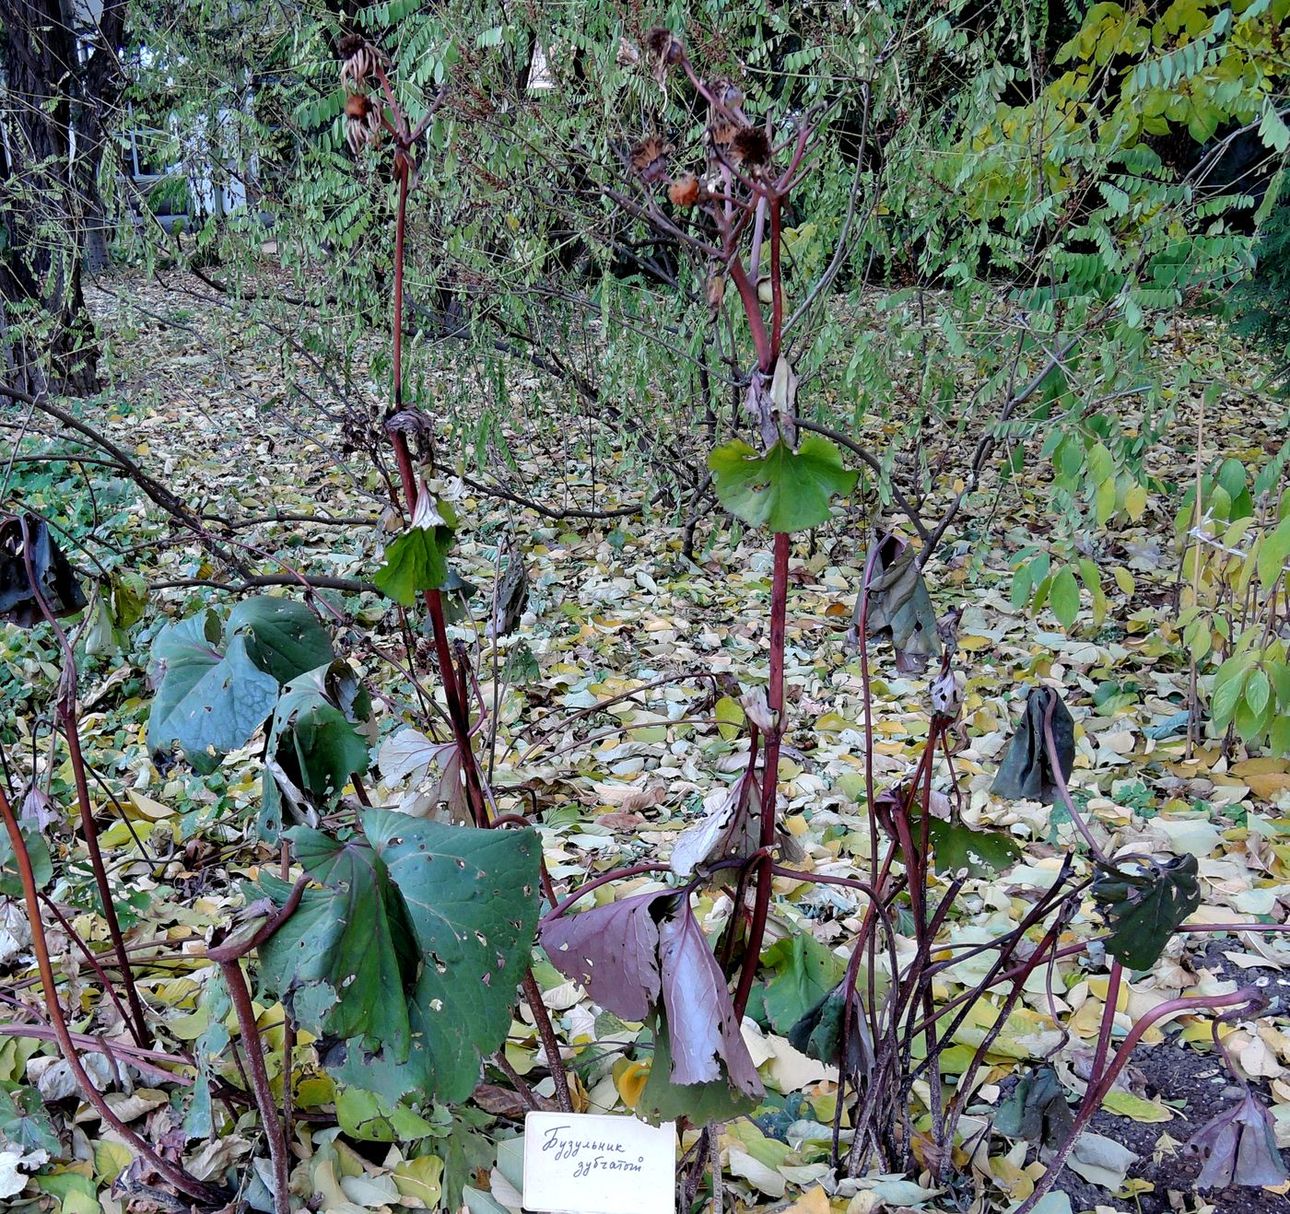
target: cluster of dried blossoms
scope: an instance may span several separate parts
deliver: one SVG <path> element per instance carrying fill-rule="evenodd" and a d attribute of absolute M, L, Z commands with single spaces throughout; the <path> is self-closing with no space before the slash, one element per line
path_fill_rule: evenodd
<path fill-rule="evenodd" d="M 364 147 L 378 147 L 381 137 L 381 110 L 364 91 L 369 78 L 382 69 L 381 53 L 358 34 L 347 34 L 339 40 L 338 48 L 341 60 L 340 82 L 352 89 L 345 101 L 345 138 L 350 149 L 356 156 Z"/>
<path fill-rule="evenodd" d="M 731 175 L 737 173 L 755 181 L 765 175 L 773 153 L 767 131 L 753 124 L 743 110 L 744 94 L 735 83 L 723 79 L 706 85 L 690 73 L 682 43 L 667 29 L 653 29 L 644 37 L 644 55 L 625 40 L 620 44 L 618 59 L 623 65 L 633 65 L 644 57 L 660 86 L 665 85 L 669 69 L 680 64 L 688 73 L 708 106 L 706 169 L 702 175 L 687 171 L 670 178 L 667 195 L 674 206 L 688 208 L 725 197 L 729 189 Z M 651 133 L 634 146 L 630 154 L 631 170 L 649 185 L 669 180 L 669 160 L 675 149 L 663 136 Z"/>

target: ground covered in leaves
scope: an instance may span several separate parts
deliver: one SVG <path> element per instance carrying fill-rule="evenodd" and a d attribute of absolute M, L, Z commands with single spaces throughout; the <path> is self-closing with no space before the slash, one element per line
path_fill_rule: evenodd
<path fill-rule="evenodd" d="M 512 500 L 472 490 L 464 497 L 455 569 L 477 589 L 455 627 L 480 656 L 478 700 L 496 714 L 482 753 L 503 810 L 533 815 L 553 880 L 564 890 L 613 867 L 668 857 L 675 840 L 747 767 L 738 689 L 765 681 L 770 554 L 765 535 L 733 532 L 715 511 L 701 526 L 695 561 L 684 559 L 675 520 L 652 513 L 603 519 L 545 517 Z M 1088 596 L 1072 630 L 1012 605 L 1012 557 L 1044 536 L 1045 468 L 1032 479 L 985 485 L 928 578 L 937 614 L 961 608 L 958 643 L 965 702 L 953 760 L 965 821 L 1009 830 L 1022 856 L 999 877 L 969 880 L 943 936 L 947 951 L 1009 929 L 1076 846 L 1069 820 L 1038 802 L 1001 800 L 988 791 L 1031 685 L 1059 687 L 1076 720 L 1075 795 L 1107 849 L 1197 857 L 1204 901 L 1189 923 L 1284 922 L 1290 905 L 1290 764 L 1207 741 L 1187 752 L 1188 659 L 1174 609 L 1179 562 L 1172 501 L 1153 501 L 1093 553 L 1112 587 L 1105 617 L 1095 624 Z M 155 767 L 146 745 L 148 645 L 165 621 L 237 596 L 207 584 L 231 578 L 128 487 L 87 470 L 83 481 L 36 464 L 21 471 L 14 494 L 77 525 L 91 553 L 68 547 L 75 564 L 138 573 L 150 584 L 145 618 L 125 637 L 98 623 L 82 682 L 85 739 L 108 856 L 159 1044 L 114 1075 L 101 1052 L 86 1059 L 121 1117 L 186 1158 L 197 1176 L 241 1175 L 252 1197 L 264 1154 L 228 1016 L 203 997 L 213 968 L 198 957 L 243 901 L 240 883 L 278 865 L 274 849 L 250 841 L 260 793 L 257 741 L 206 776 Z M 212 532 L 265 571 L 370 582 L 390 524 L 381 480 L 346 443 L 335 385 L 287 342 L 245 322 L 198 280 L 176 275 L 164 282 L 107 281 L 93 299 L 114 351 L 114 387 L 85 414 L 208 518 Z M 1066 1091 L 1080 1093 L 1108 984 L 1097 948 L 1034 977 L 990 1053 L 991 1067 L 971 1103 L 953 1189 L 927 1189 L 918 1173 L 835 1182 L 827 1162 L 836 1076 L 789 1045 L 785 1030 L 838 979 L 864 905 L 844 888 L 778 881 L 762 990 L 743 1029 L 769 1096 L 760 1112 L 719 1132 L 726 1203 L 807 1213 L 1004 1208 L 1028 1194 L 1042 1168 L 1029 1142 L 986 1132 L 1029 1061 L 1051 1054 Z M 468 1204 L 474 1214 L 517 1208 L 523 1105 L 495 1067 L 467 1107 L 397 1114 L 338 1097 L 305 1035 L 295 1055 L 294 1189 L 316 1209 L 346 1212 Z M 861 670 L 846 637 L 864 559 L 865 517 L 853 506 L 793 555 L 786 672 L 791 726 L 780 770 L 785 822 L 802 869 L 856 878 L 866 875 Z M 1211 1046 L 1209 1021 L 1186 1016 L 1152 1030 L 1061 1184 L 1073 1209 L 1266 1211 L 1284 1207 L 1285 1190 L 1194 1193 L 1184 1139 L 1236 1095 Z M 19 1147 L 0 1153 L 0 1188 L 6 1210 L 124 1210 L 130 1197 L 116 1182 L 130 1155 L 79 1101 L 43 1026 L 24 912 L 0 903 L 0 960 L 5 976 L 0 1082 L 36 1085 L 46 1101 Z M 1270 1006 L 1259 1019 L 1223 1026 L 1226 1048 L 1273 1108 L 1280 1147 L 1290 1146 L 1289 942 L 1276 933 L 1180 933 L 1161 960 L 1122 990 L 1116 1031 L 1178 993 L 1224 994 L 1251 980 L 1268 988 Z M 420 760 L 410 729 L 428 728 L 396 666 L 410 652 L 430 671 L 428 636 L 403 629 L 379 595 L 325 590 L 338 650 L 373 689 L 378 727 L 371 801 L 420 815 L 454 810 L 437 767 Z M 496 456 L 476 482 L 558 509 L 601 510 L 649 501 L 652 489 L 637 457 L 617 451 L 593 469 L 562 428 L 521 422 L 506 418 L 515 466 Z M 630 1110 L 648 1075 L 649 1045 L 541 959 L 536 969 L 586 1111 Z M 876 767 L 880 787 L 910 775 L 929 727 L 927 677 L 897 674 L 889 648 L 874 647 Z M 55 853 L 74 851 L 54 895 L 82 939 L 104 941 L 87 867 L 68 829 L 69 771 L 56 754 L 46 818 Z M 3 630 L 0 688 L 21 729 L 47 701 L 53 658 L 29 634 Z M 76 1030 L 119 1040 L 122 1022 L 65 929 L 48 924 Z M 1234 407 L 1210 423 L 1210 447 L 1261 461 L 1280 443 L 1262 420 Z M 530 590 L 517 627 L 495 645 L 484 633 L 494 586 L 511 558 L 525 562 Z M 505 1060 L 520 1076 L 544 1072 L 526 1008 L 516 1012 Z M 1195 426 L 1183 408 L 1175 435 L 1151 457 L 1159 470 L 1192 468 Z M 282 1085 L 282 1007 L 260 1007 L 275 1091 Z M 725 924 L 731 898 L 717 886 L 695 909 L 709 933 Z M 987 963 L 979 956 L 946 971 L 938 996 L 951 997 Z M 955 1037 L 966 1055 L 994 1016 L 983 1007 Z M 1100 933 L 1091 901 L 1065 932 L 1065 943 Z M 47 729 L 23 759 L 43 776 L 50 760 Z M 596 894 L 606 899 L 657 887 L 649 874 Z M 208 1051 L 209 1082 L 194 1086 L 193 1052 Z M 955 795 L 942 763 L 936 790 Z M 0 1128 L 12 1143 L 16 1106 Z"/>

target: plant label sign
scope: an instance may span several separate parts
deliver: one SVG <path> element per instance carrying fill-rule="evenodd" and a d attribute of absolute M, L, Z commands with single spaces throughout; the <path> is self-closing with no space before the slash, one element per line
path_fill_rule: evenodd
<path fill-rule="evenodd" d="M 524 1209 L 545 1214 L 675 1214 L 676 1130 L 671 1122 L 654 1128 L 630 1116 L 577 1115 L 554 1112 L 530 1112 L 526 1115 L 523 1190 Z"/>

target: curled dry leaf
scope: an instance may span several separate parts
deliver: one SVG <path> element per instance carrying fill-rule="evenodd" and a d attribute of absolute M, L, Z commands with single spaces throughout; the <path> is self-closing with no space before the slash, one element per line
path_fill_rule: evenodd
<path fill-rule="evenodd" d="M 1253 1092 L 1248 1091 L 1238 1103 L 1205 1124 L 1188 1141 L 1187 1148 L 1202 1155 L 1204 1162 L 1196 1184 L 1199 1189 L 1225 1188 L 1232 1185 L 1255 1186 L 1279 1185 L 1290 1178 L 1277 1145 L 1273 1120 L 1269 1112 Z"/>

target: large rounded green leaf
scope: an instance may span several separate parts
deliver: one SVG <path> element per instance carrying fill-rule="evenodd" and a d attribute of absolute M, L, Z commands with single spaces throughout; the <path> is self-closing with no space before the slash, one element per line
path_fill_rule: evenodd
<path fill-rule="evenodd" d="M 153 648 L 153 678 L 157 689 L 149 719 L 148 744 L 153 752 L 182 747 L 190 762 L 202 769 L 226 752 L 245 744 L 272 710 L 278 695 L 278 680 L 258 668 L 250 659 L 245 636 L 235 637 L 224 652 L 220 650 L 221 628 L 213 612 L 204 612 L 195 617 L 167 626 L 158 636 Z"/>
<path fill-rule="evenodd" d="M 285 599 L 255 598 L 236 605 L 223 629 L 215 613 L 208 611 L 164 627 L 153 644 L 151 674 L 156 693 L 149 721 L 148 744 L 155 753 L 179 746 L 198 769 L 208 769 L 225 753 L 245 744 L 273 710 L 280 685 L 333 659 L 333 650 L 326 632 L 304 605 Z"/>
<path fill-rule="evenodd" d="M 363 836 L 342 842 L 303 827 L 290 832 L 298 860 L 325 888 L 306 892 L 292 918 L 260 949 L 263 982 L 292 1006 L 301 1023 L 312 1031 L 347 1039 L 327 1060 L 340 1079 L 393 1099 L 409 1092 L 446 1101 L 465 1099 L 477 1082 L 481 1055 L 499 1048 L 509 1027 L 516 988 L 529 961 L 538 915 L 539 841 L 533 831 L 491 831 L 420 820 L 387 810 L 368 810 L 363 817 Z M 258 891 L 283 902 L 288 887 L 266 876 Z"/>
<path fill-rule="evenodd" d="M 709 455 L 708 464 L 713 473 L 717 495 L 722 504 L 739 518 L 753 526 L 767 525 L 773 532 L 792 532 L 811 528 L 828 521 L 831 497 L 852 490 L 858 474 L 843 467 L 840 453 L 833 443 L 817 434 L 806 435 L 796 452 L 781 440 L 761 457 L 745 442 L 736 439 L 717 448 Z"/>

